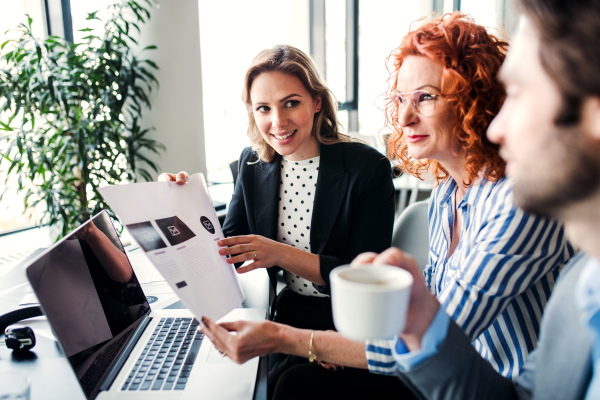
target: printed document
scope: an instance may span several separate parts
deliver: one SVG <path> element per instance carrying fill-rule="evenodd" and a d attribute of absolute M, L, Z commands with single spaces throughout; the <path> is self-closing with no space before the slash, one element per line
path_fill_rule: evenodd
<path fill-rule="evenodd" d="M 102 195 L 143 250 L 148 258 L 155 266 L 184 304 L 198 318 L 205 316 L 218 320 L 244 301 L 244 294 L 233 265 L 227 264 L 225 256 L 219 255 L 217 241 L 224 237 L 202 173 L 190 176 L 186 184 L 178 185 L 174 182 L 162 182 L 140 183 L 110 186 L 98 189 Z"/>

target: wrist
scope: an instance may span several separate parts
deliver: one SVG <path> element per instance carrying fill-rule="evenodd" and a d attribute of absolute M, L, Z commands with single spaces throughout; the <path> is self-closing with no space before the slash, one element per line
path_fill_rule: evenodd
<path fill-rule="evenodd" d="M 406 327 L 404 331 L 399 335 L 409 352 L 415 351 L 421 349 L 422 339 L 432 323 L 439 309 L 440 305 L 432 294 L 431 298 L 426 301 L 424 305 L 418 312 L 419 318 L 410 327 Z"/>
<path fill-rule="evenodd" d="M 101 236 L 99 229 L 92 223 L 90 223 L 88 228 L 83 231 L 83 234 L 81 239 L 87 242 L 94 242 L 94 241 L 99 239 Z"/>
<path fill-rule="evenodd" d="M 277 351 L 276 352 L 304 357 L 307 357 L 309 346 L 309 340 L 312 331 L 296 328 L 286 325 L 274 323 L 274 325 L 277 325 L 278 331 L 275 341 L 278 342 L 273 344 Z M 314 349 L 314 342 L 313 347 Z"/>
<path fill-rule="evenodd" d="M 274 334 L 271 338 L 272 344 L 272 353 L 278 353 L 291 354 L 290 351 L 294 340 L 292 339 L 293 334 L 292 330 L 294 329 L 289 326 L 270 321 L 264 322 L 272 325 Z"/>
<path fill-rule="evenodd" d="M 298 260 L 298 251 L 303 251 L 292 246 L 277 242 L 278 245 L 276 255 L 276 264 L 282 268 L 288 270 L 289 266 L 294 264 L 294 260 Z"/>

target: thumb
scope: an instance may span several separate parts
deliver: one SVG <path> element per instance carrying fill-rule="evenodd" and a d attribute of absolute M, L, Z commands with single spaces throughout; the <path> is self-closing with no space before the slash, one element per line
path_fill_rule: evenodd
<path fill-rule="evenodd" d="M 180 171 L 176 176 L 176 183 L 178 184 L 182 184 L 186 183 L 189 177 L 189 175 L 184 171 Z"/>
<path fill-rule="evenodd" d="M 226 330 L 230 332 L 238 332 L 243 329 L 246 325 L 246 321 L 233 321 L 229 322 L 225 322 L 219 323 L 220 326 Z"/>
<path fill-rule="evenodd" d="M 261 262 L 259 261 L 255 261 L 251 263 L 242 267 L 238 268 L 237 271 L 238 274 L 243 274 L 259 268 L 262 268 L 263 266 Z"/>
<path fill-rule="evenodd" d="M 367 253 L 362 253 L 360 254 L 351 262 L 351 266 L 354 267 L 360 266 L 360 265 L 372 263 L 374 259 L 378 256 L 378 254 L 373 252 L 365 252 Z"/>
<path fill-rule="evenodd" d="M 396 266 L 406 270 L 414 277 L 418 276 L 422 276 L 419 268 L 414 258 L 409 254 L 402 251 L 395 247 L 391 247 L 383 252 L 379 255 L 373 260 L 373 264 L 378 265 L 387 265 Z"/>

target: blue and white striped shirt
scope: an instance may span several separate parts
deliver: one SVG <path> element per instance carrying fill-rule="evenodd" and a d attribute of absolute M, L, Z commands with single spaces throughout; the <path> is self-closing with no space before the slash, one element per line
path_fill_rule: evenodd
<path fill-rule="evenodd" d="M 501 374 L 510 378 L 516 378 L 528 354 L 534 349 L 543 311 L 559 272 L 575 251 L 567 242 L 562 227 L 553 221 L 526 213 L 514 205 L 512 181 L 506 177 L 494 182 L 481 180 L 470 187 L 457 208 L 462 218 L 461 236 L 455 251 L 448 257 L 454 223 L 453 198 L 457 189 L 456 183 L 451 177 L 433 191 L 429 209 L 429 262 L 424 271 L 425 283 L 436 296 L 448 314 L 472 338 L 475 349 Z M 383 374 L 395 374 L 397 366 L 391 352 L 392 340 L 367 341 L 366 352 L 370 372 Z"/>

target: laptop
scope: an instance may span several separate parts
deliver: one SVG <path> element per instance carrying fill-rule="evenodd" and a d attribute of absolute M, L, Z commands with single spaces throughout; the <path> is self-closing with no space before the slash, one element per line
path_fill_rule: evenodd
<path fill-rule="evenodd" d="M 87 399 L 176 399 L 188 397 L 198 397 L 214 399 L 252 399 L 258 365 L 258 357 L 240 366 L 221 355 L 199 329 L 199 321 L 186 309 L 152 310 L 146 298 L 107 212 L 102 211 L 43 253 L 27 267 L 26 272 L 31 285 L 63 351 L 71 366 Z M 222 320 L 265 320 L 266 310 L 237 308 Z"/>

